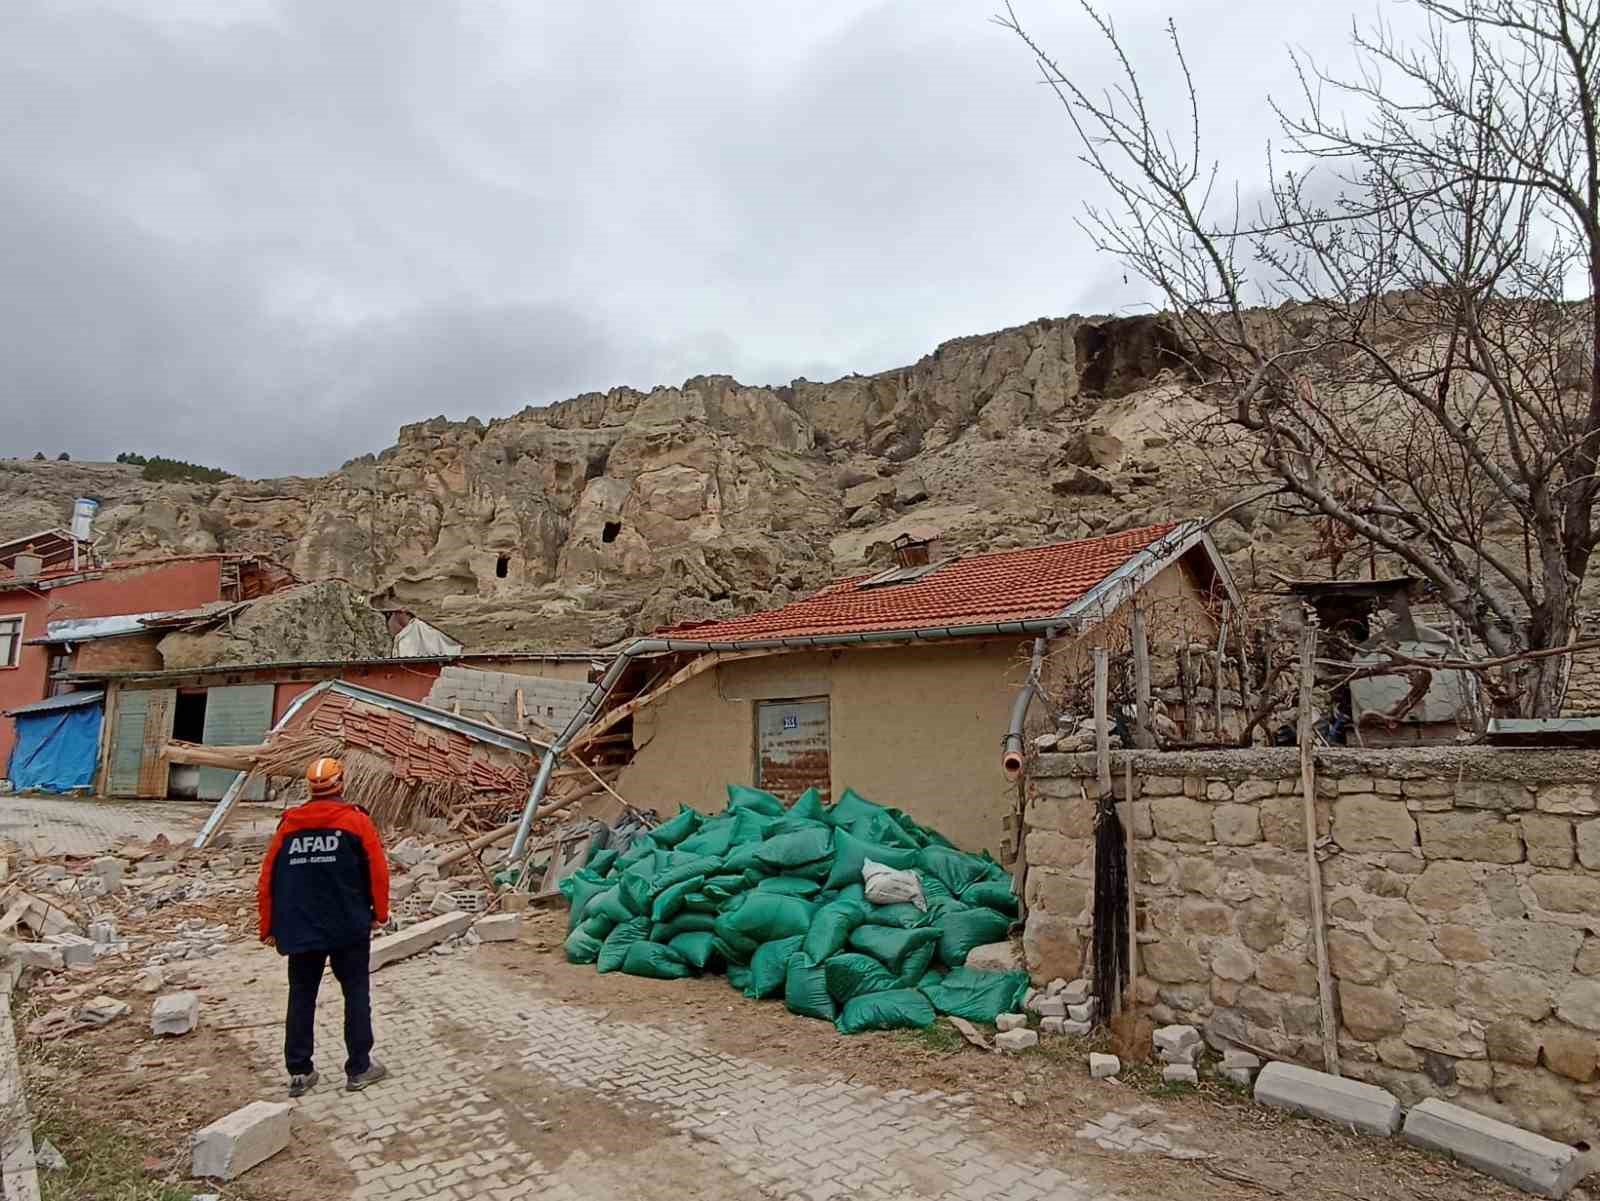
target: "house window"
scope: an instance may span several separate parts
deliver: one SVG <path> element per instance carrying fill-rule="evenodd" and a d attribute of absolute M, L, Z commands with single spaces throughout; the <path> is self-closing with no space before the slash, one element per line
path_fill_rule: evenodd
<path fill-rule="evenodd" d="M 20 661 L 20 652 L 22 643 L 24 618 L 20 615 L 0 617 L 0 668 L 16 668 Z"/>
<path fill-rule="evenodd" d="M 73 667 L 73 650 L 69 645 L 57 645 L 48 646 L 47 687 L 47 695 L 52 697 L 64 694 L 74 690 L 73 684 L 66 677 Z"/>

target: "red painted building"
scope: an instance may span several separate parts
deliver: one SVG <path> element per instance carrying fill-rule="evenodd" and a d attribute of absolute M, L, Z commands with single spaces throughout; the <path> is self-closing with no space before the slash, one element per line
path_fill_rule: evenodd
<path fill-rule="evenodd" d="M 269 563 L 251 557 L 217 554 L 83 566 L 42 567 L 27 550 L 0 557 L 0 713 L 74 688 L 64 677 L 77 668 L 74 644 L 57 641 L 43 644 L 52 623 L 173 612 L 220 602 L 247 600 L 274 590 L 291 577 Z M 9 760 L 16 737 L 13 722 L 0 718 L 0 772 Z"/>

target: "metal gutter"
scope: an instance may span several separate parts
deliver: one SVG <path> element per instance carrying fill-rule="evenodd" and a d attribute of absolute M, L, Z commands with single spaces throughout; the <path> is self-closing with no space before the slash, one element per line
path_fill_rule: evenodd
<path fill-rule="evenodd" d="M 1130 596 L 1149 579 L 1196 546 L 1204 545 L 1231 598 L 1239 598 L 1227 568 L 1200 521 L 1187 522 L 1130 556 L 1128 560 L 1057 615 L 1000 622 L 915 628 L 911 629 L 723 641 L 700 641 L 677 638 L 641 638 L 627 645 L 612 662 L 576 714 L 547 749 L 521 817 L 508 861 L 519 862 L 530 836 L 533 820 L 558 758 L 595 715 L 627 667 L 636 658 L 667 653 L 719 654 L 755 650 L 801 650 L 895 643 L 927 642 L 970 637 L 1053 636 L 1064 627 L 1078 627 L 1100 619 L 1121 603 L 1116 594 L 1124 588 Z"/>
<path fill-rule="evenodd" d="M 585 662 L 596 664 L 607 660 L 607 655 L 585 652 L 466 652 L 454 655 L 392 656 L 376 658 L 283 661 L 152 671 L 67 673 L 65 678 L 78 681 L 107 680 L 122 683 L 153 682 L 197 677 L 231 675 L 249 672 L 339 668 L 379 668 L 387 666 L 448 665 L 469 667 L 481 663 L 504 662 Z"/>
<path fill-rule="evenodd" d="M 1009 781 L 1015 781 L 1021 774 L 1025 761 L 1023 751 L 1023 729 L 1027 713 L 1038 689 L 1043 658 L 1048 636 L 1041 635 L 1035 639 L 1029 675 L 1013 706 L 1008 730 L 1003 741 L 1002 767 Z"/>

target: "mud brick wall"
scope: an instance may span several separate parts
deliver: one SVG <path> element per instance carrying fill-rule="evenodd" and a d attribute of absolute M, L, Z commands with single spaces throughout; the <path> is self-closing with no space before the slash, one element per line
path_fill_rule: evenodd
<path fill-rule="evenodd" d="M 1389 751 L 1321 750 L 1317 757 L 1316 816 L 1341 1057 L 1347 1075 L 1388 1087 L 1408 1104 L 1437 1096 L 1567 1141 L 1600 1142 L 1600 752 L 1425 748 Z M 1320 1020 L 1297 749 L 1225 752 L 1132 752 L 1142 1002 L 1157 1022 L 1195 1022 L 1215 1040 L 1247 1045 L 1278 1057 L 1321 1068 Z M 1027 964 L 1037 979 L 1078 975 L 1089 962 L 1093 871 L 1093 756 L 1045 755 L 1031 765 L 1026 818 Z M 1124 756 L 1118 753 L 1112 775 L 1121 781 Z"/>

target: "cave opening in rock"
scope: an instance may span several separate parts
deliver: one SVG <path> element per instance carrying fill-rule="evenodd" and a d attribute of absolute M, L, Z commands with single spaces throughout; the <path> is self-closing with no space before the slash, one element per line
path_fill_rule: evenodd
<path fill-rule="evenodd" d="M 620 521 L 608 521 L 604 523 L 602 531 L 602 542 L 608 544 L 613 543 L 621 532 L 622 525 Z"/>
<path fill-rule="evenodd" d="M 510 556 L 506 554 L 500 554 L 497 559 L 495 573 L 497 578 L 503 579 L 507 578 L 510 564 Z"/>

